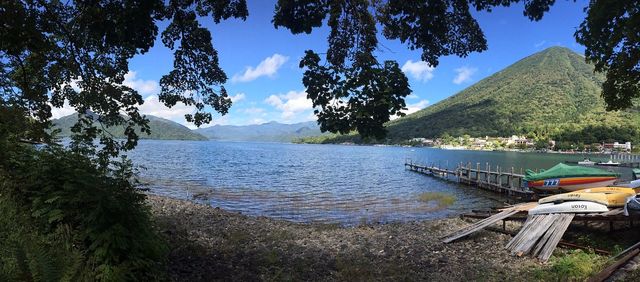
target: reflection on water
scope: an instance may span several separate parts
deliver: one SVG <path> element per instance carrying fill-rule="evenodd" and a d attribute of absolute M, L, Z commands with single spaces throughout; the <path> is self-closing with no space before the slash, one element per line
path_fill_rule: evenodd
<path fill-rule="evenodd" d="M 136 163 L 145 166 L 140 175 L 142 180 L 153 193 L 194 200 L 229 210 L 251 215 L 261 215 L 301 222 L 322 222 L 356 224 L 364 221 L 373 222 L 406 221 L 446 217 L 465 211 L 499 205 L 506 201 L 492 194 L 438 179 L 428 177 L 405 170 L 403 165 L 406 158 L 422 162 L 435 162 L 452 167 L 462 161 L 486 162 L 503 167 L 547 168 L 561 161 L 580 159 L 580 156 L 491 152 L 451 151 L 423 148 L 280 144 L 275 143 L 161 141 L 143 140 L 130 156 Z M 420 201 L 419 195 L 425 192 L 440 192 L 455 196 L 456 202 L 445 209 L 439 209 L 435 203 Z"/>

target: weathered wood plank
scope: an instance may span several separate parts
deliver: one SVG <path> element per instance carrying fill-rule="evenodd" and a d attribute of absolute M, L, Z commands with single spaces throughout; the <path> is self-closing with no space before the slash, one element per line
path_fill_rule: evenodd
<path fill-rule="evenodd" d="M 520 211 L 514 210 L 506 210 L 487 218 L 479 221 L 471 225 L 456 231 L 446 236 L 442 243 L 449 243 L 471 234 L 478 231 L 483 229 L 488 226 L 512 215 Z"/>

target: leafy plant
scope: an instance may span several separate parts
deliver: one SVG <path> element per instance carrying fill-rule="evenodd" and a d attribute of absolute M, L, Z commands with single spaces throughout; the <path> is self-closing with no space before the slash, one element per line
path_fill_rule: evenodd
<path fill-rule="evenodd" d="M 0 238 L 0 244 L 7 247 L 10 259 L 3 264 L 13 265 L 19 271 L 7 272 L 31 277 L 49 275 L 57 277 L 68 276 L 66 269 L 73 273 L 80 269 L 82 274 L 92 279 L 105 281 L 142 280 L 155 280 L 161 277 L 165 250 L 165 245 L 153 228 L 149 211 L 144 202 L 145 196 L 137 190 L 130 180 L 132 176 L 131 162 L 125 161 L 112 162 L 112 167 L 106 172 L 102 170 L 97 162 L 83 155 L 54 146 L 37 149 L 27 146 L 21 146 L 7 159 L 0 161 L 0 195 L 2 208 L 9 209 L 20 224 L 28 227 L 8 230 Z M 60 259 L 50 260 L 46 258 L 57 258 L 57 254 L 70 260 Z M 66 270 L 57 274 L 53 269 Z"/>

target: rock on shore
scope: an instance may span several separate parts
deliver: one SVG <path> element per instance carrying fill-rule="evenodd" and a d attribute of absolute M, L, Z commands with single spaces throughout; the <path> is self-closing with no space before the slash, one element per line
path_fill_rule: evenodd
<path fill-rule="evenodd" d="M 393 280 L 454 281 L 481 280 L 519 281 L 527 280 L 536 264 L 532 259 L 511 256 L 504 248 L 510 237 L 506 235 L 483 231 L 468 238 L 451 244 L 442 244 L 439 238 L 469 223 L 456 218 L 429 221 L 344 227 L 328 224 L 301 224 L 261 217 L 250 217 L 187 201 L 149 195 L 148 201 L 160 230 L 167 238 L 171 250 L 168 264 L 170 279 L 177 281 L 248 280 L 345 280 L 354 281 Z"/>

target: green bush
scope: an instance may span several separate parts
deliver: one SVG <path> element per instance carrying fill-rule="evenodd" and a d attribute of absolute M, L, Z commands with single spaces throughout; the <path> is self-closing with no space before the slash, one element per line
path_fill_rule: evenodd
<path fill-rule="evenodd" d="M 101 169 L 94 160 L 80 154 L 55 146 L 37 149 L 30 146 L 16 146 L 0 161 L 0 207 L 3 213 L 1 224 L 7 224 L 10 228 L 0 228 L 0 272 L 0 279 L 48 281 L 67 280 L 84 280 L 77 277 L 84 277 L 88 280 L 115 281 L 138 280 L 157 280 L 162 278 L 162 265 L 167 247 L 154 230 L 144 196 L 131 181 L 132 173 L 131 165 L 129 161 L 114 162 L 110 169 Z"/>

